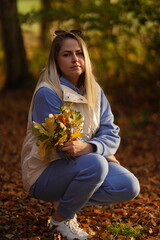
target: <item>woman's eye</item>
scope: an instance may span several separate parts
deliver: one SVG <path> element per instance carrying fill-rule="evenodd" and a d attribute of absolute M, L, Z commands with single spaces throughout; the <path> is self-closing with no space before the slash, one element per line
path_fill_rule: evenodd
<path fill-rule="evenodd" d="M 69 55 L 71 54 L 67 53 L 62 56 L 66 57 L 71 56 Z"/>
<path fill-rule="evenodd" d="M 76 53 L 78 54 L 76 55 L 83 56 L 83 52 L 78 52 L 80 53 Z"/>

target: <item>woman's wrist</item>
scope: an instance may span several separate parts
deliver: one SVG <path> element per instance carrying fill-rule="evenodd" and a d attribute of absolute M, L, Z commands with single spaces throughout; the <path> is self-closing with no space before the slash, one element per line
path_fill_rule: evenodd
<path fill-rule="evenodd" d="M 96 151 L 96 146 L 95 145 L 90 143 L 86 143 L 87 145 L 88 154 L 89 153 L 91 153 Z"/>

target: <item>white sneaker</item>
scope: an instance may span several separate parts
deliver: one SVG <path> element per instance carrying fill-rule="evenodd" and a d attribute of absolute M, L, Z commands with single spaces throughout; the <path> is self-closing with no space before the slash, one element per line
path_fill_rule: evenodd
<path fill-rule="evenodd" d="M 83 230 L 80 228 L 79 227 L 77 222 L 76 215 L 74 218 L 70 220 L 66 220 L 64 221 L 58 222 L 53 219 L 53 216 L 51 219 L 49 227 L 49 229 L 50 231 L 52 227 L 55 227 L 54 230 L 59 232 L 63 235 L 62 236 L 67 238 L 67 240 L 79 239 L 80 240 L 88 240 L 89 235 Z"/>

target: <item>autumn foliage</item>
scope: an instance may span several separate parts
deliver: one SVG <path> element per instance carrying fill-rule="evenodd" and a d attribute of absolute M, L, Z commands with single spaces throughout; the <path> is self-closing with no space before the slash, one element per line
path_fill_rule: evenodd
<path fill-rule="evenodd" d="M 159 230 L 160 222 L 160 212 L 159 214 L 160 201 L 159 194 L 160 190 L 159 173 L 160 170 L 159 165 L 160 153 L 159 146 L 160 140 L 159 119 L 157 113 L 150 115 L 147 124 L 143 125 L 138 123 L 130 124 L 128 118 L 121 114 L 117 120 L 121 128 L 122 143 L 117 156 L 122 165 L 129 169 L 137 176 L 140 181 L 141 187 L 141 192 L 137 198 L 129 202 L 107 206 L 91 207 L 83 208 L 78 214 L 78 219 L 81 226 L 93 236 L 92 240 L 109 240 L 113 239 L 122 240 L 144 240 L 146 239 L 151 240 L 160 239 L 160 234 Z M 1 93 L 0 100 L 0 111 L 1 115 L 0 122 L 0 152 L 1 166 L 0 171 L 1 181 L 0 196 L 1 194 L 0 227 L 0 239 L 5 240 L 9 239 L 32 240 L 41 240 L 62 239 L 58 233 L 49 232 L 47 228 L 47 222 L 49 218 L 53 213 L 53 204 L 37 200 L 24 192 L 22 186 L 20 155 L 21 147 L 25 134 L 27 120 L 27 116 L 32 93 L 31 91 L 18 90 L 14 92 L 7 92 Z"/>
<path fill-rule="evenodd" d="M 160 234 L 160 139 L 159 115 L 160 103 L 160 57 L 160 33 L 159 29 L 160 19 L 160 1 L 152 0 L 119 1 L 115 0 L 106 1 L 98 0 L 79 1 L 77 12 L 77 1 L 73 0 L 67 1 L 53 1 L 49 0 L 37 1 L 31 1 L 1 0 L 0 9 L 1 27 L 0 54 L 0 89 L 5 86 L 9 89 L 22 85 L 35 85 L 33 79 L 27 71 L 28 67 L 37 80 L 40 71 L 45 65 L 51 43 L 49 29 L 53 23 L 53 30 L 60 29 L 68 30 L 73 29 L 84 29 L 84 38 L 87 40 L 97 79 L 105 91 L 113 97 L 108 96 L 115 116 L 116 122 L 120 127 L 122 140 L 121 145 L 116 156 L 123 166 L 129 169 L 138 177 L 141 187 L 141 192 L 137 198 L 129 202 L 109 206 L 84 208 L 77 214 L 80 225 L 93 236 L 92 240 L 160 240 Z M 0 240 L 49 240 L 53 239 L 62 240 L 61 235 L 47 231 L 47 219 L 54 213 L 53 204 L 37 200 L 24 192 L 22 186 L 20 155 L 21 148 L 25 135 L 27 123 L 27 117 L 32 94 L 31 90 L 0 91 L 0 208 Z M 24 48 L 18 25 L 18 32 L 16 28 L 18 23 L 16 16 L 16 1 L 19 7 L 17 12 L 23 32 Z M 33 2 L 39 4 L 39 8 L 35 11 L 32 7 Z M 28 61 L 26 62 L 24 49 L 26 51 Z M 35 28 L 31 28 L 33 23 L 37 24 Z M 39 2 L 43 3 L 42 10 Z M 40 33 L 36 29 L 41 29 Z"/>
<path fill-rule="evenodd" d="M 52 155 L 56 154 L 56 150 L 60 150 L 60 149 L 66 141 L 67 142 L 71 141 L 75 139 L 81 138 L 83 135 L 82 130 L 83 132 L 83 127 L 84 121 L 82 116 L 80 112 L 78 112 L 74 109 L 70 108 L 72 104 L 66 104 L 60 107 L 60 113 L 58 114 L 52 114 L 51 112 L 47 118 L 45 118 L 44 122 L 40 124 L 34 121 L 33 120 L 33 125 L 34 125 L 32 129 L 33 134 L 36 136 L 37 140 L 37 150 L 34 152 L 37 153 L 41 159 L 45 159 L 44 161 L 49 163 L 52 159 Z"/>

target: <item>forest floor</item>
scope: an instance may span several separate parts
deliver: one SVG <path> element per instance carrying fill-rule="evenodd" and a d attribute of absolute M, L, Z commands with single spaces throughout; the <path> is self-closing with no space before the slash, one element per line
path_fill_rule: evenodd
<path fill-rule="evenodd" d="M 110 240 L 114 239 L 121 240 L 151 240 L 160 239 L 160 181 L 160 131 L 158 114 L 151 114 L 147 124 L 130 124 L 127 117 L 121 115 L 117 120 L 121 128 L 122 143 L 116 155 L 122 165 L 129 169 L 138 177 L 141 187 L 141 192 L 137 198 L 129 202 L 107 206 L 91 207 L 84 207 L 78 214 L 78 218 L 81 227 L 93 235 L 93 240 Z M 28 91 L 17 90 L 15 91 L 9 91 L 1 94 L 0 99 L 0 177 L 0 193 L 1 197 L 0 220 L 0 240 L 14 239 L 27 240 L 48 240 L 55 239 L 59 240 L 63 239 L 58 233 L 54 233 L 47 231 L 47 222 L 49 217 L 53 212 L 53 207 L 52 203 L 48 203 L 34 199 L 23 191 L 22 185 L 21 172 L 20 153 L 22 144 L 25 134 L 28 110 L 32 92 Z"/>

